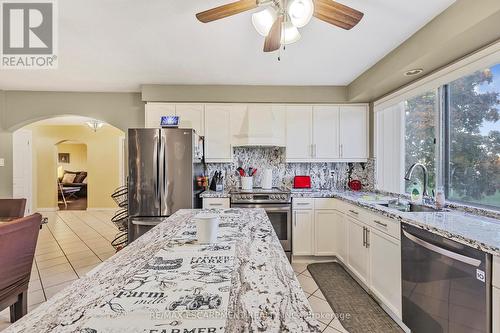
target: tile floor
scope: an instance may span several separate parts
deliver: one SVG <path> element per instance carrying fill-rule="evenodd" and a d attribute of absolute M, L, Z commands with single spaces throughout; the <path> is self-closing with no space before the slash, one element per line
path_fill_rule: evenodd
<path fill-rule="evenodd" d="M 48 218 L 49 222 L 40 230 L 28 292 L 28 312 L 32 310 L 71 283 L 82 276 L 115 253 L 114 249 L 110 244 L 118 231 L 110 220 L 114 213 L 113 211 L 60 211 L 56 212 L 42 212 L 43 216 Z M 0 313 L 0 331 L 10 325 L 8 308 Z"/>
<path fill-rule="evenodd" d="M 340 332 L 344 333 L 348 333 L 342 326 L 339 320 L 335 317 L 333 309 L 332 309 L 307 269 L 307 263 L 293 263 L 292 266 L 295 273 L 306 295 L 314 313 L 321 326 L 322 332 L 329 333 L 336 333 Z"/>
<path fill-rule="evenodd" d="M 43 227 L 40 232 L 28 292 L 28 312 L 32 310 L 71 283 L 85 274 L 115 253 L 110 243 L 117 233 L 117 229 L 110 221 L 114 211 L 60 211 L 56 212 L 44 212 L 43 216 L 49 218 L 49 223 Z M 303 263 L 296 263 L 292 266 L 313 310 L 317 315 L 323 332 L 330 333 L 347 332 L 333 314 L 332 310 L 306 268 L 307 264 Z M 0 331 L 9 326 L 9 308 L 0 313 Z"/>

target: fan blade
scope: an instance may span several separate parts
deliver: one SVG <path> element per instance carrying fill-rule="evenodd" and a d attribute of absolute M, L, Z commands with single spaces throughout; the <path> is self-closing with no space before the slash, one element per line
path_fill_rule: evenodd
<path fill-rule="evenodd" d="M 224 5 L 207 10 L 196 14 L 197 19 L 202 22 L 205 23 L 220 19 L 240 13 L 249 10 L 253 9 L 257 7 L 257 0 L 241 0 L 235 2 Z"/>
<path fill-rule="evenodd" d="M 281 37 L 283 18 L 284 20 L 283 15 L 280 15 L 275 21 L 272 26 L 265 40 L 263 51 L 266 52 L 270 52 L 278 50 L 281 46 Z"/>
<path fill-rule="evenodd" d="M 364 14 L 350 7 L 341 4 L 332 0 L 314 0 L 315 9 L 314 14 L 315 17 L 326 22 L 344 29 L 349 30 L 359 23 L 362 18 Z"/>

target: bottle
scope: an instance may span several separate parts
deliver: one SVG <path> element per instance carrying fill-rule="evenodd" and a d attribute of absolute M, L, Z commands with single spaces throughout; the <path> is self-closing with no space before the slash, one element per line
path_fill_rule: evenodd
<path fill-rule="evenodd" d="M 423 200 L 422 187 L 419 181 L 415 181 L 411 184 L 410 189 L 410 193 L 411 201 L 414 203 L 421 204 Z"/>
<path fill-rule="evenodd" d="M 438 186 L 436 191 L 435 200 L 435 205 L 437 209 L 443 209 L 445 206 L 445 198 L 444 187 L 442 186 Z"/>

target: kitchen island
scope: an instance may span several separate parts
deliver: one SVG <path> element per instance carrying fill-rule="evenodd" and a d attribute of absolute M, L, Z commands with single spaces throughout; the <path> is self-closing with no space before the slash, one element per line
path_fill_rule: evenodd
<path fill-rule="evenodd" d="M 172 333 L 191 332 L 320 332 L 319 325 L 283 251 L 264 209 L 222 209 L 210 211 L 220 214 L 220 227 L 218 243 L 209 245 L 197 244 L 194 217 L 200 211 L 194 210 L 181 210 L 154 228 L 114 256 L 109 259 L 8 328 L 6 332 L 156 332 Z"/>

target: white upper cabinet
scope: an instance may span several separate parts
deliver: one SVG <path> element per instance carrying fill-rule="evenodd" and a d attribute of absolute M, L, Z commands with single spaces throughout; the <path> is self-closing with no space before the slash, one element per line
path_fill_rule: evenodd
<path fill-rule="evenodd" d="M 175 110 L 175 104 L 161 103 L 147 103 L 145 107 L 145 128 L 159 128 L 161 125 L 161 116 L 171 116 L 176 115 Z"/>
<path fill-rule="evenodd" d="M 177 104 L 176 107 L 175 114 L 180 117 L 180 121 L 179 128 L 191 128 L 195 130 L 198 135 L 204 136 L 204 104 Z"/>
<path fill-rule="evenodd" d="M 313 158 L 312 153 L 313 146 L 312 145 L 312 119 L 313 107 L 310 105 L 290 105 L 286 107 L 286 155 L 287 161 L 294 161 L 298 162 L 303 161 L 309 161 Z"/>
<path fill-rule="evenodd" d="M 238 107 L 232 104 L 211 104 L 205 106 L 205 160 L 208 162 L 231 162 L 232 158 L 231 131 L 231 116 L 230 118 L 231 111 Z"/>
<path fill-rule="evenodd" d="M 369 129 L 368 122 L 368 109 L 366 105 L 344 105 L 340 107 L 340 158 L 344 160 L 355 161 L 362 161 L 368 159 L 368 133 Z"/>
<path fill-rule="evenodd" d="M 313 159 L 320 161 L 325 161 L 334 160 L 339 158 L 339 152 L 340 148 L 339 143 L 339 106 L 313 106 Z"/>

